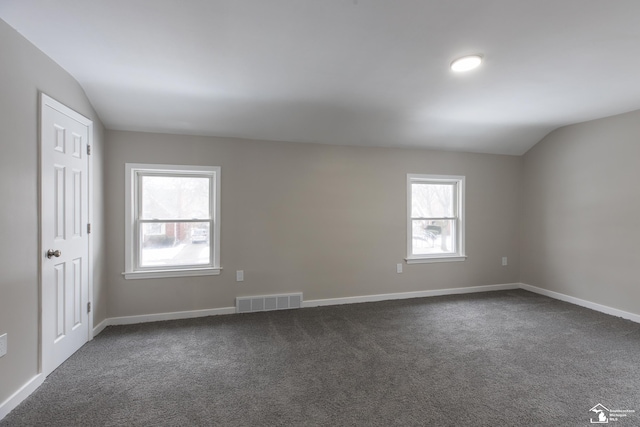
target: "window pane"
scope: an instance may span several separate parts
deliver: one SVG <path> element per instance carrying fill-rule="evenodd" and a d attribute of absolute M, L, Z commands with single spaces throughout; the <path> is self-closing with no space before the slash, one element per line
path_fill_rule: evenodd
<path fill-rule="evenodd" d="M 211 180 L 207 177 L 182 177 L 160 176 L 141 176 L 142 210 L 141 219 L 209 219 L 209 188 Z"/>
<path fill-rule="evenodd" d="M 412 254 L 416 255 L 439 254 L 445 254 L 456 253 L 457 249 L 455 246 L 455 220 L 441 220 L 437 221 L 429 220 L 412 220 Z"/>
<path fill-rule="evenodd" d="M 412 207 L 411 218 L 427 218 L 432 217 L 439 218 L 446 217 L 450 218 L 454 216 L 455 205 L 454 200 L 455 188 L 453 184 L 440 184 L 412 183 Z"/>
<path fill-rule="evenodd" d="M 140 267 L 156 267 L 210 264 L 210 237 L 209 222 L 181 223 L 177 222 L 165 223 L 142 223 L 140 237 L 141 246 L 140 255 Z"/>

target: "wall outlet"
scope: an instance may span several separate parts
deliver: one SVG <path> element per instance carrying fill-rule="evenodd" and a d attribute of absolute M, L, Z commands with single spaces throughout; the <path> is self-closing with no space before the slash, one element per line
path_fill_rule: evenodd
<path fill-rule="evenodd" d="M 244 271 L 242 270 L 237 270 L 236 273 L 236 281 L 239 282 L 243 282 L 244 280 Z"/>
<path fill-rule="evenodd" d="M 506 257 L 502 257 L 502 266 L 507 266 L 508 264 L 508 258 Z"/>
<path fill-rule="evenodd" d="M 403 267 L 402 263 L 398 263 L 396 269 L 397 273 L 402 273 L 403 271 Z"/>
<path fill-rule="evenodd" d="M 0 336 L 0 357 L 3 357 L 7 352 L 7 333 L 6 333 Z"/>

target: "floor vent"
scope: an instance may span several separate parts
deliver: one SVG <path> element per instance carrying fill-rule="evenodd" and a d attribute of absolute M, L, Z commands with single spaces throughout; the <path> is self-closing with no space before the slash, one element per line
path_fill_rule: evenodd
<path fill-rule="evenodd" d="M 263 296 L 236 297 L 236 312 L 241 313 L 278 310 L 300 308 L 302 304 L 303 293 L 294 293 L 290 294 L 270 295 Z"/>

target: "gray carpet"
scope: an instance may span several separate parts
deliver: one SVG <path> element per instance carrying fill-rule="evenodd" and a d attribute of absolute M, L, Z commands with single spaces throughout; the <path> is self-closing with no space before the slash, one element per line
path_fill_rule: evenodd
<path fill-rule="evenodd" d="M 16 426 L 495 426 L 589 426 L 589 410 L 599 402 L 610 409 L 637 410 L 612 425 L 640 427 L 640 325 L 520 290 L 202 318 L 108 328 L 50 375 L 43 385 L 0 423 L 1 427 Z"/>

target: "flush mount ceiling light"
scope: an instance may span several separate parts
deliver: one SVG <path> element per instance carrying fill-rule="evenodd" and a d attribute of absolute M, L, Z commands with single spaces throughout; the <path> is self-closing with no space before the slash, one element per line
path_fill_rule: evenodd
<path fill-rule="evenodd" d="M 479 55 L 470 55 L 468 56 L 462 57 L 453 61 L 450 66 L 454 72 L 464 72 L 469 71 L 478 67 L 482 62 L 482 57 Z"/>

